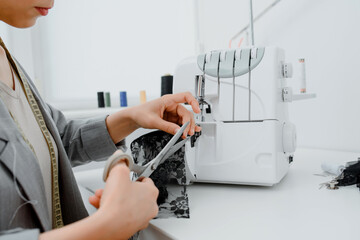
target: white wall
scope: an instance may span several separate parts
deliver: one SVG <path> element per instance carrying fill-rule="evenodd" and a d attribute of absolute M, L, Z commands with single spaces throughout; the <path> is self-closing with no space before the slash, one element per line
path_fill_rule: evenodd
<path fill-rule="evenodd" d="M 360 64 L 360 30 L 358 24 L 360 20 L 360 1 L 354 0 L 319 0 L 315 1 L 309 0 L 283 0 L 277 5 L 265 16 L 255 24 L 255 45 L 275 45 L 283 48 L 286 52 L 287 60 L 294 62 L 299 58 L 305 58 L 307 71 L 308 91 L 318 93 L 318 99 L 299 102 L 294 102 L 291 107 L 291 119 L 297 125 L 299 146 L 339 149 L 350 151 L 360 151 L 360 71 L 358 71 Z M 202 0 L 201 3 L 207 6 L 202 8 L 202 39 L 206 50 L 227 48 L 230 38 L 245 25 L 248 17 L 248 1 L 226 0 L 221 1 L 213 0 Z M 271 1 L 253 0 L 255 15 L 267 6 Z M 293 83 L 294 88 L 298 87 L 298 83 Z"/>
<path fill-rule="evenodd" d="M 0 36 L 3 40 L 4 41 L 6 42 L 8 38 L 8 26 L 4 23 L 0 21 Z"/>
<path fill-rule="evenodd" d="M 137 96 L 138 90 L 145 89 L 149 95 L 158 96 L 160 91 L 160 75 L 168 72 L 172 73 L 179 60 L 195 53 L 195 42 L 193 10 L 193 3 L 198 3 L 199 9 L 198 17 L 200 24 L 199 35 L 202 45 L 196 49 L 210 50 L 228 48 L 230 38 L 248 22 L 248 1 L 228 0 L 147 0 L 125 1 L 105 0 L 101 1 L 95 0 L 63 0 L 57 1 L 49 16 L 40 20 L 36 28 L 29 30 L 9 30 L 0 21 L 0 33 L 12 52 L 21 62 L 35 79 L 39 88 L 43 91 L 47 100 L 63 107 L 76 106 L 96 106 L 96 91 L 111 91 L 114 97 L 121 90 L 127 90 L 129 95 Z M 360 31 L 357 25 L 360 21 L 360 2 L 356 0 L 283 0 L 265 16 L 255 24 L 255 44 L 260 45 L 275 45 L 285 49 L 288 60 L 294 62 L 301 57 L 306 58 L 308 86 L 308 91 L 318 93 L 318 99 L 292 103 L 291 117 L 298 129 L 299 146 L 327 148 L 355 151 L 360 151 L 360 72 L 358 71 L 360 50 Z M 253 0 L 255 16 L 269 4 L 270 0 Z M 113 60 L 110 64 L 105 61 L 109 56 Z M 238 38 L 233 43 L 234 48 L 237 44 Z"/>
<path fill-rule="evenodd" d="M 18 60 L 27 71 L 27 72 L 34 80 L 34 60 L 33 49 L 32 32 L 34 28 L 24 29 L 18 29 L 11 27 L 4 22 L 0 21 L 0 35 L 4 42 L 6 46 L 14 57 Z M 39 85 L 37 81 L 35 80 L 35 84 Z"/>
<path fill-rule="evenodd" d="M 43 79 L 44 95 L 49 102 L 63 109 L 78 107 L 89 108 L 97 106 L 97 91 L 109 91 L 113 97 L 113 104 L 119 105 L 119 91 L 127 91 L 130 104 L 139 104 L 139 90 L 146 90 L 149 98 L 154 98 L 160 96 L 160 77 L 167 73 L 173 73 L 177 62 L 189 55 L 193 55 L 195 50 L 192 0 L 136 0 L 130 1 L 100 0 L 58 0 L 48 16 L 38 21 L 38 30 L 34 31 L 35 51 L 38 57 L 35 68 L 39 78 Z"/>

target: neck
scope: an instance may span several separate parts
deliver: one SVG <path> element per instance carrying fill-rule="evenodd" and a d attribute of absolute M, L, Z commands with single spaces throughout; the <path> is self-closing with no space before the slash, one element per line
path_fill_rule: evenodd
<path fill-rule="evenodd" d="M 4 48 L 0 45 L 0 81 L 2 82 L 10 88 L 14 90 L 15 85 L 14 82 L 12 70 L 11 68 Z"/>

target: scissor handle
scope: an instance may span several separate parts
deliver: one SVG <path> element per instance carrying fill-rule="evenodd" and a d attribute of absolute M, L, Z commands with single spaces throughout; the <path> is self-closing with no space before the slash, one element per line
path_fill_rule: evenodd
<path fill-rule="evenodd" d="M 103 177 L 104 183 L 107 179 L 111 169 L 116 165 L 122 161 L 124 161 L 128 167 L 130 167 L 130 163 L 134 161 L 133 160 L 131 156 L 125 153 L 121 150 L 117 150 L 114 154 L 110 156 L 106 163 L 103 173 Z"/>

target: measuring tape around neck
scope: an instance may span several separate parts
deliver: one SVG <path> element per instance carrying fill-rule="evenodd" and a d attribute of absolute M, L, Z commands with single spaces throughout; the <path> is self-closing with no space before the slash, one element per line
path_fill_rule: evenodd
<path fill-rule="evenodd" d="M 22 70 L 15 61 L 15 69 L 13 65 L 13 68 L 18 72 L 25 94 L 27 98 L 36 120 L 45 139 L 49 149 L 51 164 L 52 188 L 52 214 L 53 218 L 52 222 L 53 228 L 59 228 L 63 226 L 63 222 L 61 209 L 59 189 L 58 174 L 58 168 L 56 156 L 55 151 L 49 130 L 47 128 L 45 121 L 37 103 L 32 92 L 25 76 Z"/>
<path fill-rule="evenodd" d="M 61 208 L 59 188 L 58 168 L 55 150 L 51 137 L 49 130 L 47 128 L 45 121 L 30 87 L 26 77 L 24 73 L 20 67 L 13 59 L 0 38 L 0 44 L 5 50 L 7 54 L 8 59 L 11 65 L 18 77 L 27 99 L 37 122 L 44 137 L 48 147 L 50 156 L 51 166 L 52 192 L 52 228 L 58 228 L 64 226 L 63 221 Z M 29 141 L 26 137 L 18 122 L 11 113 L 10 114 L 17 126 L 23 138 L 35 155 L 36 157 L 36 154 L 33 147 Z"/>

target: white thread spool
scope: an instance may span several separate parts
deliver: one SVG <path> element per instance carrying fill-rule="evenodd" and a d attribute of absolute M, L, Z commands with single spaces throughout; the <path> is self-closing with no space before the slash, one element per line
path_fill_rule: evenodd
<path fill-rule="evenodd" d="M 303 58 L 298 60 L 300 65 L 300 92 L 302 93 L 306 93 L 306 81 L 305 64 L 305 58 L 304 60 Z"/>

